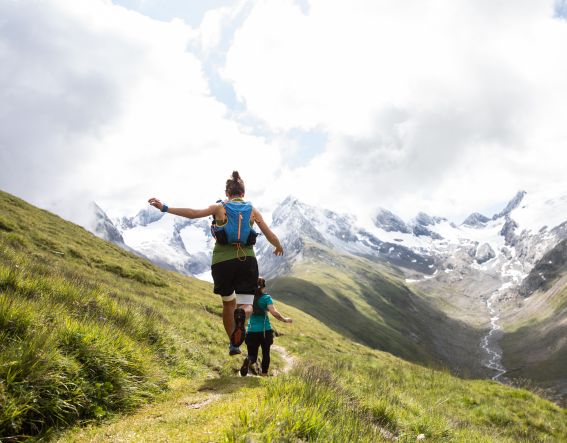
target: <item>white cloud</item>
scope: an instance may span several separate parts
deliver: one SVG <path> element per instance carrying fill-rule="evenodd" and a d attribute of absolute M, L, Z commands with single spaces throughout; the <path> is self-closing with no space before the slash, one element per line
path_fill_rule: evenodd
<path fill-rule="evenodd" d="M 420 210 L 456 217 L 506 200 L 519 189 L 538 189 L 554 183 L 567 187 L 563 170 L 567 132 L 564 109 L 567 93 L 566 21 L 556 16 L 562 2 L 540 1 L 495 2 L 486 0 L 447 0 L 363 1 L 311 0 L 308 5 L 290 0 L 220 0 L 211 4 L 222 7 L 207 12 L 199 5 L 200 27 L 190 27 L 181 20 L 157 21 L 104 0 L 21 1 L 0 3 L 0 163 L 11 166 L 0 173 L 0 187 L 69 217 L 79 202 L 94 199 L 112 214 L 134 212 L 151 196 L 158 196 L 172 205 L 203 206 L 222 196 L 224 181 L 233 168 L 241 171 L 251 198 L 266 206 L 292 193 L 308 201 L 340 210 L 362 212 L 385 206 L 407 217 Z M 174 0 L 167 3 L 168 20 L 180 11 L 192 15 L 187 4 Z M 127 0 L 141 10 L 158 4 Z"/>
<path fill-rule="evenodd" d="M 234 121 L 227 119 L 227 108 L 211 96 L 201 62 L 186 49 L 198 33 L 180 21 L 159 22 L 103 1 L 58 0 L 40 3 L 33 1 L 5 2 L 1 5 L 0 44 L 0 159 L 4 169 L 0 177 L 0 187 L 76 220 L 82 219 L 76 212 L 83 210 L 82 202 L 93 198 L 112 214 L 131 212 L 143 206 L 149 197 L 156 196 L 175 206 L 204 206 L 223 196 L 224 182 L 233 169 L 239 169 L 251 190 L 265 181 L 265 177 L 257 172 L 260 158 L 263 173 L 271 177 L 278 166 L 279 152 L 259 138 L 245 134 Z"/>
<path fill-rule="evenodd" d="M 464 0 L 387 2 L 312 0 L 307 15 L 293 0 L 265 0 L 256 3 L 228 52 L 224 73 L 251 114 L 261 119 L 276 133 L 296 128 L 322 128 L 330 134 L 327 150 L 309 167 L 281 177 L 295 176 L 293 183 L 276 183 L 273 188 L 290 187 L 300 196 L 330 205 L 333 201 L 342 206 L 353 207 L 381 205 L 394 208 L 405 215 L 424 209 L 456 217 L 510 197 L 519 189 L 566 182 L 563 171 L 567 133 L 564 105 L 567 95 L 567 53 L 563 48 L 567 35 L 567 22 L 554 18 L 554 1 L 497 2 Z"/>

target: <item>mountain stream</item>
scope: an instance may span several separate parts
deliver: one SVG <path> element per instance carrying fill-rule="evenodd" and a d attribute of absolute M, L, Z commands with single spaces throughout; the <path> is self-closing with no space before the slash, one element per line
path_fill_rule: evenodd
<path fill-rule="evenodd" d="M 488 361 L 483 365 L 497 373 L 491 378 L 496 381 L 504 374 L 507 372 L 502 363 L 502 349 L 497 345 L 497 340 L 500 334 L 499 331 L 503 328 L 497 323 L 500 318 L 494 306 L 495 301 L 499 295 L 500 291 L 496 289 L 486 300 L 486 304 L 490 317 L 490 323 L 491 327 L 489 332 L 485 335 L 481 341 L 481 346 L 486 352 L 488 356 Z"/>

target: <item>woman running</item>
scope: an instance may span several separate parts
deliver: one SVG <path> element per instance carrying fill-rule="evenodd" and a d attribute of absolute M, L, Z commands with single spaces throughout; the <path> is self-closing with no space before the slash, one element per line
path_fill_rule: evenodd
<path fill-rule="evenodd" d="M 241 354 L 240 347 L 246 337 L 245 325 L 246 317 L 250 316 L 258 279 L 258 266 L 254 252 L 255 234 L 253 227 L 255 223 L 269 242 L 275 247 L 274 253 L 277 257 L 283 255 L 283 249 L 278 238 L 268 227 L 259 211 L 248 202 L 244 201 L 245 191 L 244 182 L 236 170 L 226 182 L 225 192 L 227 200 L 211 205 L 206 209 L 172 208 L 155 198 L 149 198 L 149 204 L 164 212 L 192 219 L 213 216 L 212 231 L 216 241 L 213 251 L 211 269 L 215 293 L 220 295 L 223 303 L 223 325 L 230 340 L 229 355 Z"/>

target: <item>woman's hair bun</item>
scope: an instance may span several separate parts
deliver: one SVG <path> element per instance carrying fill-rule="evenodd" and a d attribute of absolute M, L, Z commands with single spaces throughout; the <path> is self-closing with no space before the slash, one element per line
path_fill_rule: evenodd
<path fill-rule="evenodd" d="M 229 196 L 242 196 L 245 192 L 245 188 L 244 183 L 238 172 L 239 171 L 233 171 L 231 177 L 226 182 L 226 186 L 225 190 Z"/>

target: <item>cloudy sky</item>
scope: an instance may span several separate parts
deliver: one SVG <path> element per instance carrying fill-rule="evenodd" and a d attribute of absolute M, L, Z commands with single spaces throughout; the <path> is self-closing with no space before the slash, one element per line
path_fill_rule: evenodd
<path fill-rule="evenodd" d="M 0 0 L 0 188 L 80 223 L 85 202 L 95 200 L 112 216 L 135 213 L 153 195 L 173 206 L 202 207 L 223 196 L 224 182 L 233 169 L 239 169 L 247 185 L 247 198 L 268 209 L 289 194 L 319 206 L 366 215 L 381 205 L 409 218 L 420 210 L 460 221 L 473 209 L 492 215 L 519 190 L 567 189 L 567 0 L 348 0 Z"/>

